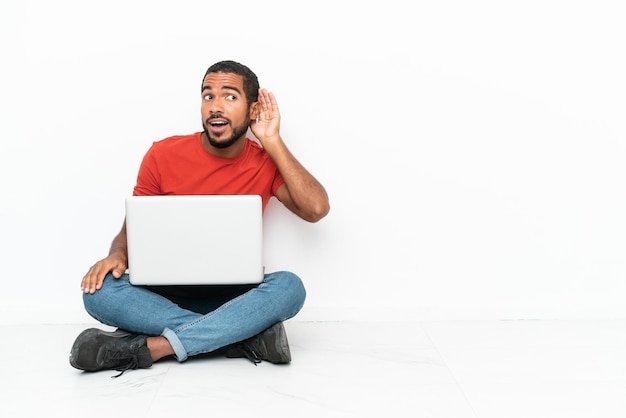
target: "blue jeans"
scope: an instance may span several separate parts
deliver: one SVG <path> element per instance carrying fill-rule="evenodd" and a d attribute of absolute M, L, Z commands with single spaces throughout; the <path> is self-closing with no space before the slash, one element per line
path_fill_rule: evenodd
<path fill-rule="evenodd" d="M 190 356 L 210 352 L 256 335 L 278 322 L 286 320 L 296 315 L 303 306 L 306 294 L 303 284 L 299 277 L 291 272 L 280 271 L 266 274 L 261 284 L 240 286 L 205 286 L 192 289 L 180 287 L 151 287 L 131 285 L 127 273 L 117 280 L 109 273 L 105 278 L 102 288 L 93 294 L 83 294 L 83 300 L 87 312 L 98 321 L 134 333 L 152 336 L 162 335 L 170 342 L 178 361 L 184 361 Z"/>

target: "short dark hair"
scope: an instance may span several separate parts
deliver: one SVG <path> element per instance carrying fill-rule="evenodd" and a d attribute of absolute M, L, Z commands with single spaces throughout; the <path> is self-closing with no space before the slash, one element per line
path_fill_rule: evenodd
<path fill-rule="evenodd" d="M 219 72 L 228 73 L 233 73 L 242 76 L 243 80 L 244 92 L 249 105 L 258 100 L 259 83 L 256 74 L 246 66 L 240 63 L 230 60 L 226 60 L 215 63 L 208 68 L 203 78 L 203 84 L 206 77 L 209 73 L 215 73 Z"/>

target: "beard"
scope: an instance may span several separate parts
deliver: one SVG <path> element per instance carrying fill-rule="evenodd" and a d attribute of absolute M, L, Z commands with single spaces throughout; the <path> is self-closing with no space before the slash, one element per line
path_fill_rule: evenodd
<path fill-rule="evenodd" d="M 210 118 L 203 123 L 204 132 L 209 142 L 212 146 L 217 148 L 224 149 L 229 147 L 233 145 L 237 142 L 244 137 L 247 132 L 249 123 L 240 125 L 236 127 L 232 127 L 233 134 L 229 138 L 225 139 L 218 139 L 211 136 L 208 128 L 207 130 L 207 125 L 209 124 Z"/>

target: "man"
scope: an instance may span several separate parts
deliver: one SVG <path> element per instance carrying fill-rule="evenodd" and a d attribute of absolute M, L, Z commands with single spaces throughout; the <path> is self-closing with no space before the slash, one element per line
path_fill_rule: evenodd
<path fill-rule="evenodd" d="M 118 328 L 113 333 L 94 328 L 86 329 L 78 336 L 71 349 L 70 364 L 76 368 L 88 371 L 111 369 L 123 372 L 128 369 L 147 368 L 162 357 L 173 356 L 181 362 L 194 355 L 222 351 L 229 357 L 247 357 L 256 364 L 263 360 L 275 363 L 288 363 L 292 359 L 282 322 L 296 315 L 303 306 L 306 293 L 300 278 L 291 272 L 280 271 L 266 274 L 260 285 L 205 287 L 191 289 L 178 286 L 153 288 L 131 285 L 125 272 L 128 266 L 126 227 L 125 222 L 113 241 L 108 256 L 94 264 L 83 278 L 81 284 L 85 308 L 91 316 L 103 323 Z M 309 222 L 316 222 L 326 216 L 330 207 L 325 189 L 297 160 L 287 148 L 279 133 L 280 115 L 274 95 L 260 87 L 256 76 L 247 66 L 231 61 L 221 61 L 209 67 L 203 79 L 201 113 L 204 130 L 191 135 L 170 137 L 153 143 L 142 161 L 133 194 L 137 195 L 256 194 L 261 195 L 263 211 L 273 195 L 296 215 Z M 262 146 L 245 136 L 249 127 Z"/>

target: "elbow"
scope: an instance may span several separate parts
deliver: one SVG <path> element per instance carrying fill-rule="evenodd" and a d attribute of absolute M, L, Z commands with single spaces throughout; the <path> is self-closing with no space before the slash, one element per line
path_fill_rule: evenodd
<path fill-rule="evenodd" d="M 316 223 L 322 219 L 329 213 L 330 209 L 330 205 L 328 201 L 324 201 L 312 208 L 311 211 L 304 216 L 305 220 L 312 223 Z"/>

